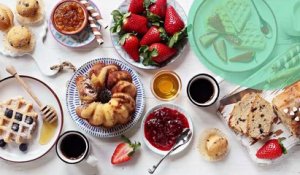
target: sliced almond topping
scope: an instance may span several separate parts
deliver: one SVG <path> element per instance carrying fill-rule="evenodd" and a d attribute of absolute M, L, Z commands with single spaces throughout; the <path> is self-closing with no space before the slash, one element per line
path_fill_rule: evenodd
<path fill-rule="evenodd" d="M 295 107 L 293 107 L 293 111 L 296 112 L 298 109 Z"/>

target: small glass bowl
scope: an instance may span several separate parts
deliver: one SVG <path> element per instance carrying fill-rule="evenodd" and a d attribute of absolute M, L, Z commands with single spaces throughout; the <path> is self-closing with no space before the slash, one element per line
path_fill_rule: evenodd
<path fill-rule="evenodd" d="M 180 77 L 174 71 L 166 70 L 162 70 L 158 72 L 157 72 L 154 76 L 151 81 L 151 90 L 153 95 L 158 99 L 162 101 L 169 101 L 173 100 L 180 94 L 182 87 L 182 83 Z M 164 92 L 161 91 L 159 92 L 159 89 L 157 89 L 155 84 L 159 82 L 157 82 L 155 83 L 156 80 L 159 81 L 158 78 L 162 78 L 162 76 L 169 76 L 170 79 L 171 77 L 173 81 L 175 81 L 177 88 L 175 89 L 176 91 L 169 95 L 170 97 L 163 97 L 164 93 Z M 165 96 L 168 96 L 168 94 L 165 93 Z M 161 95 L 157 94 L 160 93 L 163 95 Z M 174 86 L 174 85 L 175 84 L 171 85 Z"/>

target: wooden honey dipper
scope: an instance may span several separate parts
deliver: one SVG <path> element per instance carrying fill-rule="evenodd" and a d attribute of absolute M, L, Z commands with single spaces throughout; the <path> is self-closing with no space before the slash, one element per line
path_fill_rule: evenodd
<path fill-rule="evenodd" d="M 17 81 L 25 90 L 32 98 L 37 104 L 39 107 L 43 115 L 43 119 L 47 122 L 52 123 L 56 121 L 57 119 L 57 114 L 54 108 L 48 105 L 43 105 L 41 102 L 29 87 L 20 77 L 15 69 L 12 65 L 6 67 L 6 71 L 14 77 L 15 77 Z"/>

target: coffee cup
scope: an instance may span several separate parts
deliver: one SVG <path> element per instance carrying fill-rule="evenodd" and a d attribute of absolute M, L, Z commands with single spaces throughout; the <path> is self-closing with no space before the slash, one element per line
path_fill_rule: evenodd
<path fill-rule="evenodd" d="M 218 83 L 215 78 L 214 79 L 211 75 L 205 74 L 199 74 L 195 76 L 189 81 L 187 88 L 187 95 L 191 102 L 197 106 L 201 107 L 205 107 L 210 106 L 216 102 L 219 96 L 220 89 Z"/>
<path fill-rule="evenodd" d="M 56 145 L 56 152 L 59 158 L 64 162 L 70 164 L 76 164 L 82 162 L 84 159 L 89 165 L 93 166 L 96 166 L 97 160 L 94 156 L 90 154 L 90 147 L 88 139 L 81 133 L 77 131 L 68 131 L 64 133 L 59 137 L 59 138 Z"/>

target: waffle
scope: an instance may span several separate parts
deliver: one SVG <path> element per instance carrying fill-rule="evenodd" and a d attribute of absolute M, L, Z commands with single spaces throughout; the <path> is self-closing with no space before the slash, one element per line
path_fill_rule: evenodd
<path fill-rule="evenodd" d="M 0 135 L 4 140 L 7 143 L 16 142 L 14 143 L 20 144 L 25 142 L 28 140 L 32 139 L 32 135 L 36 127 L 38 114 L 33 110 L 33 108 L 32 104 L 28 103 L 21 97 L 18 98 L 12 99 L 11 99 L 3 103 L 0 103 Z"/>
<path fill-rule="evenodd" d="M 208 18 L 207 22 L 208 30 L 211 31 L 216 31 L 221 33 L 228 34 L 236 35 L 236 31 L 233 23 L 232 22 L 232 21 L 226 12 L 223 10 L 222 6 L 215 8 L 215 13 L 211 16 Z"/>
<path fill-rule="evenodd" d="M 245 26 L 248 21 L 251 14 L 251 8 L 249 2 L 244 0 L 226 0 L 225 3 L 215 8 L 214 12 L 208 19 L 208 30 L 212 31 L 216 31 L 227 34 L 235 35 L 243 31 L 243 30 Z M 214 18 L 220 18 L 217 20 L 211 20 Z M 216 26 L 215 22 L 222 23 L 217 25 Z M 217 26 L 222 26 L 220 27 L 215 27 Z"/>
<path fill-rule="evenodd" d="M 231 20 L 233 25 L 234 25 L 236 32 L 239 33 L 243 30 L 250 17 L 251 13 L 251 7 L 248 0 L 227 0 L 223 7 L 227 14 Z"/>
<path fill-rule="evenodd" d="M 266 41 L 264 37 L 261 32 L 262 31 L 259 31 L 257 26 L 252 23 L 248 22 L 243 31 L 238 36 L 241 41 L 241 43 L 237 45 L 235 45 L 236 48 L 241 49 L 249 49 L 260 50 L 264 49 L 266 45 Z"/>

